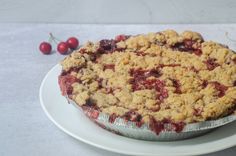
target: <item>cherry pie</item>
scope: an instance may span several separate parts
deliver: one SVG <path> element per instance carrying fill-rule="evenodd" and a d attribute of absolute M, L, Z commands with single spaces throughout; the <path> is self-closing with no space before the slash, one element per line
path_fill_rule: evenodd
<path fill-rule="evenodd" d="M 204 41 L 200 34 L 192 31 L 185 31 L 180 34 L 172 30 L 167 30 L 161 32 L 137 35 L 133 36 L 124 35 L 120 35 L 113 39 L 103 39 L 96 43 L 89 42 L 64 59 L 61 63 L 63 69 L 59 78 L 59 84 L 63 95 L 71 99 L 84 109 L 91 108 L 97 112 L 92 114 L 93 119 L 98 117 L 99 111 L 110 115 L 109 122 L 114 122 L 117 117 L 130 121 L 136 122 L 138 127 L 144 123 L 148 124 L 153 131 L 159 133 L 164 124 L 168 123 L 172 124 L 177 132 L 181 131 L 185 124 L 215 119 L 228 115 L 235 111 L 236 107 L 236 54 L 226 46 L 212 41 Z"/>

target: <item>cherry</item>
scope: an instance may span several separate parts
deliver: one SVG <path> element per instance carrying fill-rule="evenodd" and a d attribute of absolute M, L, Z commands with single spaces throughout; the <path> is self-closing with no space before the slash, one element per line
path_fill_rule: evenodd
<path fill-rule="evenodd" d="M 78 47 L 79 43 L 78 39 L 74 37 L 70 37 L 66 42 L 68 45 L 70 49 L 76 49 Z"/>
<path fill-rule="evenodd" d="M 39 47 L 40 51 L 44 54 L 50 54 L 50 53 L 52 49 L 52 47 L 50 43 L 46 42 L 42 42 Z"/>
<path fill-rule="evenodd" d="M 69 48 L 68 44 L 65 42 L 60 42 L 57 46 L 57 50 L 60 54 L 64 54 L 63 55 L 67 53 Z"/>
<path fill-rule="evenodd" d="M 220 65 L 217 63 L 215 58 L 210 58 L 205 62 L 207 66 L 207 69 L 211 71 L 212 70 L 213 70 L 218 66 Z"/>

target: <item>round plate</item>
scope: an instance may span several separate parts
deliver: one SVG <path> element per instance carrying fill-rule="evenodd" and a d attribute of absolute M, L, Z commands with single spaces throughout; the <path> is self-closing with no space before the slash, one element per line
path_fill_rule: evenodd
<path fill-rule="evenodd" d="M 51 69 L 45 77 L 41 85 L 39 95 L 40 101 L 44 111 L 52 122 L 63 131 L 71 136 L 88 144 L 107 150 L 119 153 L 131 155 L 142 155 L 149 156 L 166 155 L 168 156 L 173 155 L 177 156 L 205 154 L 225 149 L 236 145 L 236 122 L 224 126 L 202 136 L 190 139 L 180 141 L 168 142 L 158 142 L 137 140 L 129 138 L 114 134 L 99 127 L 84 115 L 83 112 L 77 109 L 73 106 L 68 104 L 66 98 L 61 95 L 58 83 L 58 76 L 61 71 L 60 65 L 57 65 Z"/>

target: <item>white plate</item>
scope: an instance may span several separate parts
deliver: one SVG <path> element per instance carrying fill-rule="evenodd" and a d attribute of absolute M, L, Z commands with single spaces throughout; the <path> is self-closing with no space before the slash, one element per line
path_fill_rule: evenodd
<path fill-rule="evenodd" d="M 107 131 L 99 127 L 92 122 L 80 111 L 73 106 L 68 104 L 66 99 L 60 94 L 57 78 L 61 71 L 60 65 L 56 65 L 47 74 L 42 82 L 39 95 L 41 104 L 45 112 L 51 121 L 58 127 L 66 133 L 73 137 L 86 143 L 103 149 L 119 153 L 127 154 L 132 155 L 143 155 L 147 156 L 162 155 L 170 156 L 171 155 L 179 156 L 204 154 L 221 150 L 231 147 L 236 145 L 236 122 L 229 124 L 218 129 L 203 136 L 181 141 L 169 142 L 158 142 L 144 141 L 132 139 L 117 135 Z"/>

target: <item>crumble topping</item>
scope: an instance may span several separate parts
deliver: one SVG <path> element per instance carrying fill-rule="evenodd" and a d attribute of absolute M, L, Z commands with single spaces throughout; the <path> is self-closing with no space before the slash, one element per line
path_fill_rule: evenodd
<path fill-rule="evenodd" d="M 75 51 L 61 62 L 63 70 L 59 78 L 59 83 L 61 88 L 62 94 L 67 96 L 81 106 L 87 106 L 110 115 L 110 122 L 114 122 L 115 118 L 118 116 L 130 121 L 159 124 L 160 126 L 164 123 L 173 123 L 176 131 L 180 131 L 184 123 L 190 123 L 220 118 L 233 112 L 236 106 L 236 54 L 226 46 L 212 41 L 204 41 L 200 34 L 192 31 L 186 31 L 180 34 L 173 30 L 167 30 L 161 32 L 144 34 L 133 36 L 121 35 L 112 40 L 105 39 L 95 43 L 89 42 L 79 49 Z M 156 127 L 149 126 L 154 129 Z"/>

